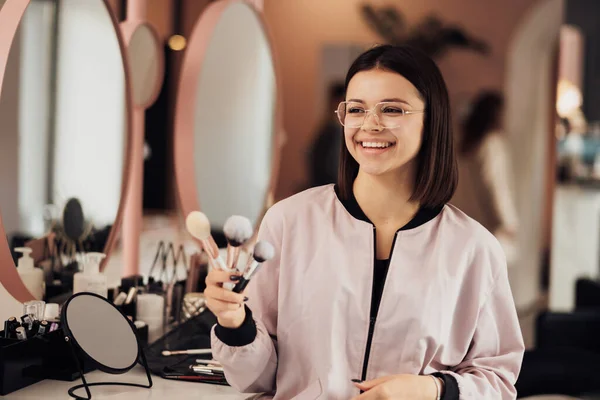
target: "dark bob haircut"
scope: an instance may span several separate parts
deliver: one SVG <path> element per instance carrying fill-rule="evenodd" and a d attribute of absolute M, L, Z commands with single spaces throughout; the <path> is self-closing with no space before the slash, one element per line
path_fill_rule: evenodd
<path fill-rule="evenodd" d="M 397 73 L 405 78 L 415 86 L 425 104 L 423 139 L 417 158 L 417 166 L 414 191 L 410 200 L 417 201 L 424 207 L 441 207 L 453 197 L 458 181 L 458 170 L 454 148 L 449 96 L 441 73 L 433 60 L 419 50 L 405 46 L 382 45 L 373 48 L 360 55 L 350 67 L 345 82 L 346 90 L 351 79 L 359 72 L 378 69 Z M 338 180 L 340 196 L 344 199 L 352 198 L 353 183 L 358 173 L 359 165 L 349 152 L 342 140 Z"/>

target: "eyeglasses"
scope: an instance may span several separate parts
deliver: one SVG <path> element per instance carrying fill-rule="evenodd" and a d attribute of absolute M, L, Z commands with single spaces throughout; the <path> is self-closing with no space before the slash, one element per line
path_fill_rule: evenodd
<path fill-rule="evenodd" d="M 366 109 L 364 104 L 356 102 L 341 102 L 335 112 L 342 126 L 349 128 L 362 128 L 370 112 L 374 115 L 378 125 L 385 129 L 393 129 L 402 125 L 401 117 L 412 114 L 423 113 L 425 110 L 404 110 L 405 104 L 396 102 L 382 102 L 377 104 L 371 109 Z"/>

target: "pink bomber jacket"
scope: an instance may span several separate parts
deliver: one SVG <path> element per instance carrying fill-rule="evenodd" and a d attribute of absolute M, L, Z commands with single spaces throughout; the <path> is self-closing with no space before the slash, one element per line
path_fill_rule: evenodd
<path fill-rule="evenodd" d="M 351 379 L 371 379 L 394 374 L 422 374 L 443 373 L 457 383 L 460 400 L 516 399 L 515 383 L 519 373 L 524 351 L 524 345 L 508 280 L 505 257 L 497 240 L 478 223 L 453 206 L 447 205 L 429 221 L 410 229 L 399 230 L 396 234 L 376 319 L 370 317 L 370 306 L 373 287 L 375 238 L 373 225 L 355 215 L 337 196 L 333 184 L 307 190 L 280 202 L 269 209 L 260 226 L 259 239 L 271 242 L 276 250 L 275 258 L 263 264 L 248 286 L 248 314 L 252 321 L 253 341 L 242 345 L 229 345 L 212 329 L 211 338 L 214 358 L 223 364 L 227 381 L 240 392 L 265 393 L 265 397 L 278 400 L 349 399 L 359 394 Z"/>

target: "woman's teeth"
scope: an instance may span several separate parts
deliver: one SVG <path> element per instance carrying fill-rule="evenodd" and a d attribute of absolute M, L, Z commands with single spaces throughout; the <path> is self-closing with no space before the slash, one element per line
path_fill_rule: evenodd
<path fill-rule="evenodd" d="M 361 142 L 362 147 L 367 148 L 386 148 L 391 146 L 392 144 L 393 143 L 385 142 Z"/>

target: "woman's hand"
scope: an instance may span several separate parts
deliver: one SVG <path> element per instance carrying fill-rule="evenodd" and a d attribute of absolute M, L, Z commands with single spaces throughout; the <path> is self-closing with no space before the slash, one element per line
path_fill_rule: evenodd
<path fill-rule="evenodd" d="M 204 292 L 207 307 L 213 312 L 217 318 L 220 325 L 227 328 L 235 329 L 241 326 L 246 316 L 244 304 L 245 298 L 243 293 L 239 294 L 232 291 L 227 290 L 222 287 L 224 282 L 235 282 L 239 280 L 240 275 L 226 272 L 213 268 L 206 277 L 206 288 Z"/>
<path fill-rule="evenodd" d="M 396 375 L 388 376 L 360 383 L 355 383 L 356 387 L 365 392 L 353 400 L 436 400 L 437 396 L 437 389 L 435 381 L 429 376 L 412 375 L 405 374 L 401 375 Z"/>

